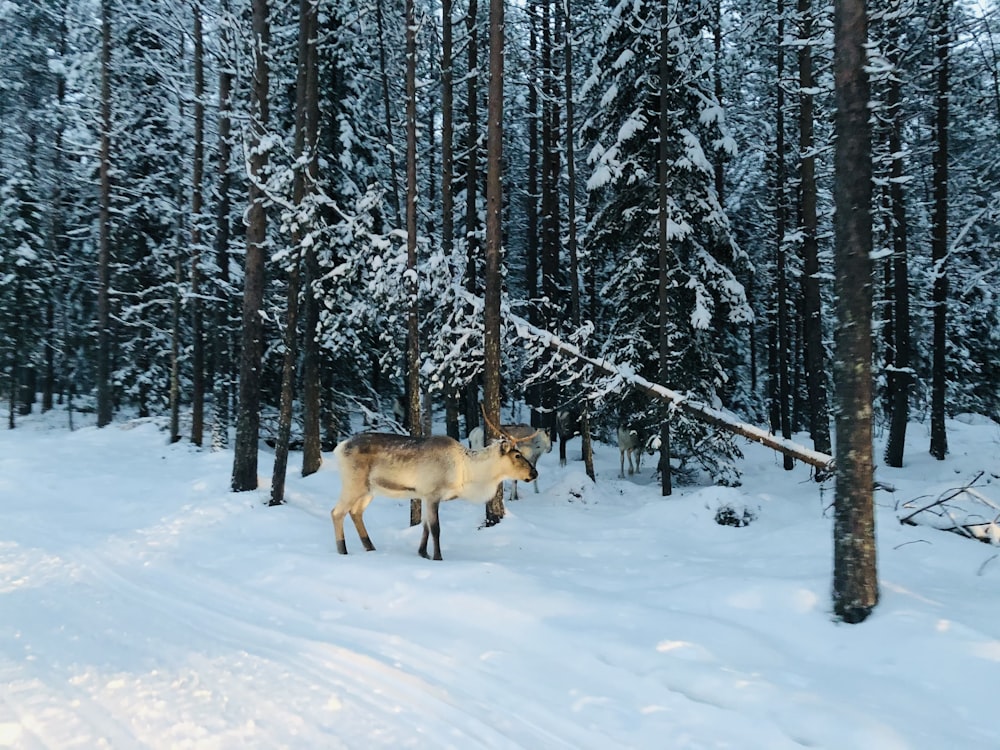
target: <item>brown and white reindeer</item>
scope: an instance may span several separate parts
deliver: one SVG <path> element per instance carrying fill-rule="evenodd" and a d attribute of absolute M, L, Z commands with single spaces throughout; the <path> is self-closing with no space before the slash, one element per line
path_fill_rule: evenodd
<path fill-rule="evenodd" d="M 519 452 L 515 441 L 505 438 L 479 451 L 468 450 L 459 442 L 448 436 L 415 437 L 385 433 L 361 433 L 340 443 L 333 453 L 340 467 L 342 486 L 340 499 L 331 512 L 339 554 L 347 554 L 343 524 L 345 515 L 350 514 L 365 550 L 375 550 L 363 521 L 364 511 L 375 495 L 398 499 L 417 498 L 422 500 L 423 533 L 418 553 L 427 559 L 428 538 L 433 535 L 435 560 L 441 560 L 438 506 L 443 502 L 459 498 L 470 502 L 484 504 L 493 497 L 499 484 L 506 479 L 532 481 L 537 478 L 536 468 Z"/>
<path fill-rule="evenodd" d="M 547 428 L 536 428 L 527 424 L 517 423 L 501 425 L 500 430 L 505 437 L 514 440 L 517 448 L 533 466 L 537 466 L 537 462 L 543 453 L 552 452 L 552 441 Z M 481 450 L 485 445 L 485 435 L 484 428 L 480 426 L 473 429 L 468 436 L 470 448 L 474 450 Z M 518 499 L 517 482 L 515 479 L 512 492 L 512 499 Z M 535 493 L 539 492 L 536 479 L 534 483 Z"/>

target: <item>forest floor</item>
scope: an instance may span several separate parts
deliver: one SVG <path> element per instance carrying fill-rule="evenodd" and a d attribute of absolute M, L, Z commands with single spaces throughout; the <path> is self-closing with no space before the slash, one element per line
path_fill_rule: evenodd
<path fill-rule="evenodd" d="M 553 451 L 541 457 L 537 493 L 525 486 L 500 525 L 482 529 L 483 507 L 454 501 L 441 507 L 443 562 L 417 557 L 420 529 L 408 527 L 408 503 L 376 499 L 365 516 L 377 551 L 366 554 L 348 523 L 348 557 L 337 556 L 329 512 L 339 493 L 339 476 L 329 454 L 320 472 L 303 480 L 293 452 L 284 507 L 266 508 L 272 454 L 260 451 L 261 490 L 237 495 L 228 491 L 233 454 L 168 443 L 160 424 L 147 420 L 65 430 L 65 414 L 27 417 L 0 438 L 0 748 L 427 748 L 656 748 L 927 750 L 1000 747 L 1000 724 L 995 720 L 1000 656 L 1000 561 L 997 547 L 925 526 L 901 525 L 905 504 L 924 505 L 975 479 L 985 501 L 1000 501 L 1000 426 L 974 417 L 948 423 L 951 453 L 944 462 L 929 457 L 927 426 L 911 424 L 905 468 L 878 468 L 877 522 L 881 602 L 866 623 L 846 626 L 831 615 L 832 485 L 811 482 L 808 466 L 782 471 L 780 455 L 746 443 L 742 487 L 686 486 L 663 498 L 649 471 L 619 479 L 617 448 L 596 443 L 597 484 L 586 478 L 575 440 L 564 468 Z M 723 506 L 756 519 L 740 529 L 715 523 Z"/>

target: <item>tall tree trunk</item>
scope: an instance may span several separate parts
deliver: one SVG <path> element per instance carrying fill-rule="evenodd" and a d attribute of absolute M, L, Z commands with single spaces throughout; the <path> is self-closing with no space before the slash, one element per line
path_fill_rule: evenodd
<path fill-rule="evenodd" d="M 559 178 L 560 174 L 559 143 L 559 130 L 560 110 L 557 104 L 557 81 L 554 52 L 558 36 L 552 10 L 552 0 L 543 0 L 541 23 L 542 93 L 540 229 L 541 290 L 545 303 L 543 315 L 544 326 L 547 330 L 558 331 L 564 322 L 561 312 L 560 258 Z M 542 422 L 552 435 L 556 434 L 556 420 L 559 397 L 558 384 L 553 381 L 544 384 L 540 393 L 544 417 Z"/>
<path fill-rule="evenodd" d="M 570 319 L 574 328 L 579 328 L 582 322 L 582 312 L 576 215 L 575 118 L 573 79 L 573 33 L 572 14 L 570 0 L 566 0 L 563 7 L 564 35 L 564 53 L 565 63 L 564 78 L 567 180 L 567 251 L 570 280 Z M 589 408 L 585 407 L 582 411 L 580 423 L 581 427 L 582 449 L 586 472 L 592 481 L 596 481 L 596 472 L 594 467 Z"/>
<path fill-rule="evenodd" d="M 178 225 L 178 245 L 174 254 L 174 273 L 171 306 L 170 366 L 169 393 L 170 420 L 169 425 L 169 439 L 171 443 L 177 442 L 181 439 L 180 430 L 180 357 L 182 289 L 183 273 L 179 236 L 182 228 Z M 181 204 L 180 191 L 178 188 L 177 201 L 178 209 Z"/>
<path fill-rule="evenodd" d="M 539 121 L 539 84 L 537 67 L 528 72 L 527 128 L 528 132 L 527 175 L 527 188 L 525 198 L 526 246 L 525 269 L 525 291 L 529 304 L 528 312 L 529 320 L 536 325 L 543 325 L 538 304 L 539 288 Z M 538 59 L 539 51 L 538 28 L 539 21 L 538 0 L 530 0 L 527 6 L 529 33 L 528 55 L 531 60 Z M 550 422 L 539 409 L 541 392 L 540 386 L 536 383 L 529 387 L 526 398 L 532 407 L 530 421 L 533 426 L 538 427 Z"/>
<path fill-rule="evenodd" d="M 192 257 L 190 277 L 191 296 L 192 348 L 192 413 L 191 442 L 198 446 L 202 446 L 204 429 L 205 379 L 205 344 L 203 326 L 204 305 L 201 299 L 202 269 L 202 229 L 204 158 L 204 97 L 205 91 L 203 33 L 200 8 L 196 2 L 193 7 L 194 19 L 193 39 L 194 97 L 194 116 L 191 215 L 191 233 Z"/>
<path fill-rule="evenodd" d="M 48 299 L 46 306 L 46 329 L 48 333 L 45 354 L 45 382 L 43 386 L 42 413 L 53 408 L 54 391 L 58 388 L 55 367 L 56 343 L 58 337 L 55 320 L 55 299 Z M 53 182 L 51 202 L 51 244 L 53 256 L 60 260 L 67 255 L 64 209 L 64 189 L 59 180 Z M 61 72 L 56 75 L 56 119 L 53 142 L 53 172 L 58 175 L 63 174 L 65 169 L 65 158 L 63 148 L 63 137 L 65 129 L 62 119 L 66 97 L 66 74 Z M 67 52 L 67 7 L 63 4 L 59 19 L 59 30 L 58 53 L 60 59 L 64 59 Z M 63 287 L 64 293 L 56 296 L 65 306 L 71 281 L 59 280 L 68 286 Z M 69 364 L 64 356 L 59 381 L 64 380 Z M 65 353 L 69 337 L 64 333 L 62 346 Z M 63 403 L 61 385 L 59 402 Z"/>
<path fill-rule="evenodd" d="M 184 216 L 183 206 L 185 201 L 182 180 L 178 178 L 175 183 L 176 246 L 174 254 L 174 273 L 171 310 L 171 333 L 169 395 L 170 417 L 169 438 L 171 443 L 177 442 L 181 439 L 180 430 L 180 405 L 181 399 L 180 368 L 180 356 L 182 332 L 181 327 L 181 320 L 183 291 L 182 287 L 183 279 Z M 183 63 L 186 41 L 185 36 L 181 33 L 177 60 Z M 179 119 L 183 121 L 186 115 L 184 99 L 180 96 L 178 104 Z M 183 151 L 183 145 L 178 143 L 178 151 Z"/>
<path fill-rule="evenodd" d="M 564 81 L 566 144 L 567 192 L 567 248 L 570 282 L 570 319 L 573 326 L 578 328 L 581 323 L 581 313 L 578 253 L 577 248 L 576 203 L 575 136 L 573 89 L 573 32 L 570 0 L 565 0 L 564 25 L 564 52 L 565 60 Z"/>
<path fill-rule="evenodd" d="M 806 375 L 809 401 L 810 430 L 815 450 L 824 453 L 830 453 L 831 443 L 826 375 L 827 371 L 823 345 L 823 319 L 821 306 L 820 273 L 817 233 L 817 191 L 815 171 L 814 138 L 812 49 L 811 42 L 813 27 L 811 0 L 797 0 L 800 26 L 799 66 L 800 186 L 802 230 L 802 250 L 804 263 L 802 285 L 804 313 L 803 326 Z M 822 474 L 816 473 L 817 479 L 823 479 Z"/>
<path fill-rule="evenodd" d="M 264 330 L 260 314 L 262 308 L 265 279 L 265 262 L 266 226 L 265 195 L 260 183 L 264 180 L 268 161 L 268 151 L 263 146 L 263 137 L 269 122 L 269 73 L 268 52 L 270 31 L 268 0 L 253 0 L 252 5 L 255 60 L 251 97 L 251 114 L 249 127 L 250 181 L 247 227 L 239 391 L 232 487 L 235 492 L 257 489 L 258 484 L 257 473 L 260 418 L 260 371 L 262 364 Z"/>
<path fill-rule="evenodd" d="M 470 293 L 477 294 L 477 262 L 480 254 L 478 208 L 479 125 L 478 120 L 478 91 L 479 83 L 478 64 L 478 0 L 469 0 L 466 19 L 468 72 L 467 79 L 467 105 L 466 166 L 465 183 L 466 191 L 465 224 L 466 248 L 467 252 L 466 287 Z M 478 383 L 475 377 L 466 388 L 465 408 L 466 430 L 467 435 L 479 424 Z"/>
<path fill-rule="evenodd" d="M 933 280 L 932 300 L 933 312 L 933 332 L 930 454 L 942 461 L 948 452 L 945 416 L 946 378 L 947 373 L 946 345 L 947 302 L 949 286 L 946 264 L 948 233 L 948 151 L 950 15 L 951 0 L 940 0 L 936 22 L 936 50 L 937 64 L 935 73 L 936 93 L 934 124 L 935 150 L 933 156 L 933 178 L 932 241 Z"/>
<path fill-rule="evenodd" d="M 658 328 L 659 380 L 664 383 L 668 382 L 669 342 L 668 328 L 669 314 L 669 249 L 668 245 L 669 205 L 668 163 L 670 158 L 668 145 L 669 127 L 669 111 L 665 104 L 669 99 L 670 90 L 669 29 L 669 0 L 660 0 L 659 57 L 659 100 L 661 104 L 658 116 L 658 134 L 659 142 L 657 164 L 658 210 Z M 661 451 L 659 464 L 661 469 L 661 494 L 666 497 L 672 494 L 671 468 L 669 458 L 669 412 L 664 408 L 661 426 Z"/>
<path fill-rule="evenodd" d="M 295 390 L 299 314 L 298 313 L 303 245 L 303 227 L 299 225 L 300 217 L 308 212 L 302 209 L 306 198 L 307 168 L 305 164 L 308 109 L 309 51 L 313 44 L 311 20 L 314 6 L 312 0 L 299 0 L 298 47 L 293 153 L 296 164 L 292 189 L 292 201 L 296 211 L 291 233 L 291 252 L 287 291 L 287 303 L 278 427 L 269 506 L 283 505 Z"/>
<path fill-rule="evenodd" d="M 230 218 L 232 177 L 230 167 L 232 147 L 231 140 L 232 87 L 233 75 L 229 66 L 221 65 L 219 73 L 218 98 L 218 139 L 217 154 L 216 223 L 214 245 L 217 271 L 213 319 L 214 329 L 212 339 L 213 383 L 212 449 L 216 451 L 228 447 L 229 437 L 232 373 L 230 319 L 230 299 L 229 244 L 231 236 Z M 224 56 L 232 50 L 231 30 L 227 24 L 223 24 L 220 33 L 220 46 Z M 223 13 L 228 14 L 228 3 L 223 2 Z"/>
<path fill-rule="evenodd" d="M 866 72 L 867 21 L 865 0 L 835 0 L 834 9 L 836 129 L 835 166 L 835 247 L 837 307 L 835 378 L 837 392 L 833 599 L 835 613 L 848 624 L 865 620 L 878 602 L 873 491 L 871 336 L 872 290 L 871 267 L 872 234 L 871 219 L 872 178 L 868 80 Z"/>
<path fill-rule="evenodd" d="M 484 409 L 487 416 L 487 438 L 498 438 L 491 426 L 500 424 L 501 341 L 500 332 L 502 221 L 503 196 L 502 191 L 502 146 L 504 31 L 504 0 L 489 0 L 489 81 L 488 88 L 485 276 L 484 363 Z M 496 525 L 505 516 L 502 482 L 495 495 L 486 505 L 486 526 Z"/>
<path fill-rule="evenodd" d="M 903 109 L 902 105 L 900 32 L 898 20 L 893 14 L 888 21 L 889 48 L 888 57 L 894 73 L 890 77 L 887 98 L 889 124 L 888 149 L 891 156 L 889 191 L 891 206 L 891 233 L 893 246 L 892 267 L 893 291 L 893 361 L 888 380 L 888 387 L 891 404 L 891 422 L 885 453 L 886 462 L 889 466 L 903 467 L 905 437 L 909 416 L 909 389 L 912 382 L 910 367 L 910 330 L 907 232 L 903 182 L 904 170 L 902 145 Z M 900 0 L 893 0 L 892 9 L 899 13 Z"/>
<path fill-rule="evenodd" d="M 110 88 L 111 36 L 111 23 L 110 0 L 101 0 L 101 109 L 99 226 L 97 317 L 98 339 L 97 386 L 97 426 L 102 427 L 111 423 L 113 409 L 110 359 L 111 341 L 110 318 L 110 214 L 111 192 L 110 166 L 111 100 Z"/>
<path fill-rule="evenodd" d="M 391 191 L 390 196 L 394 213 L 392 221 L 394 226 L 398 225 L 401 215 L 398 183 L 395 156 L 395 147 L 392 123 L 392 110 L 386 49 L 386 37 L 384 27 L 382 0 L 376 0 L 376 21 L 378 34 L 379 57 L 382 89 L 384 124 L 386 132 L 389 160 Z"/>
<path fill-rule="evenodd" d="M 322 440 L 321 433 L 322 387 L 320 367 L 320 350 L 317 338 L 319 323 L 319 303 L 313 289 L 313 284 L 319 276 L 317 249 L 314 242 L 304 248 L 305 291 L 304 300 L 302 380 L 303 443 L 302 476 L 308 476 L 318 471 L 322 463 Z M 317 42 L 319 29 L 318 16 L 318 3 L 312 0 L 307 10 L 309 43 L 307 53 L 306 102 L 306 146 L 308 153 L 306 189 L 312 194 L 318 179 L 319 165 L 318 161 L 319 109 L 318 78 L 319 74 Z"/>
<path fill-rule="evenodd" d="M 406 202 L 405 216 L 407 239 L 407 271 L 405 289 L 407 296 L 407 385 L 409 426 L 411 435 L 417 436 L 421 435 L 419 359 L 419 300 L 416 263 L 417 259 L 417 162 L 416 51 L 416 22 L 414 0 L 406 0 L 405 6 L 406 24 Z M 420 499 L 412 499 L 410 505 L 410 526 L 421 523 Z"/>
<path fill-rule="evenodd" d="M 785 100 L 783 79 L 785 71 L 783 42 L 785 30 L 784 0 L 778 0 L 777 53 L 776 155 L 776 262 L 775 273 L 777 327 L 773 342 L 776 348 L 778 406 L 774 411 L 778 416 L 782 437 L 790 440 L 791 430 L 789 367 L 789 350 L 791 339 L 788 315 L 786 259 L 786 232 L 788 223 L 787 178 L 785 147 Z M 782 461 L 786 471 L 795 467 L 792 458 L 785 454 Z"/>
<path fill-rule="evenodd" d="M 444 256 L 450 258 L 454 250 L 454 82 L 452 0 L 442 0 L 441 98 L 441 174 L 442 234 L 441 243 Z M 446 406 L 446 423 L 447 433 L 455 439 L 460 438 L 459 423 L 458 394 L 450 383 L 443 394 Z"/>

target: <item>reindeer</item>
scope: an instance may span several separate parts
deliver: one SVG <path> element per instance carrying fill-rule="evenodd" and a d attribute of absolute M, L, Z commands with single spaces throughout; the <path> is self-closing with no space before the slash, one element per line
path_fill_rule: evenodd
<path fill-rule="evenodd" d="M 363 520 L 363 513 L 375 495 L 393 498 L 420 498 L 423 504 L 423 533 L 418 553 L 426 559 L 428 539 L 433 534 L 435 560 L 441 560 L 438 508 L 439 503 L 459 498 L 475 503 L 485 504 L 493 497 L 499 484 L 505 479 L 532 481 L 538 477 L 535 468 L 518 450 L 514 441 L 504 439 L 478 451 L 467 450 L 459 442 L 448 436 L 415 437 L 384 433 L 362 433 L 340 443 L 333 453 L 340 467 L 342 486 L 340 499 L 331 512 L 339 554 L 347 554 L 343 525 L 344 516 L 349 513 L 365 549 L 370 552 L 374 549 Z"/>
<path fill-rule="evenodd" d="M 620 454 L 621 464 L 619 478 L 625 478 L 624 468 L 626 456 L 628 457 L 629 467 L 629 476 L 641 471 L 641 462 L 644 443 L 637 429 L 619 425 L 617 429 L 617 438 Z M 634 468 L 633 467 L 633 456 L 635 457 Z"/>
<path fill-rule="evenodd" d="M 534 467 L 542 454 L 552 451 L 552 443 L 548 430 L 544 428 L 537 429 L 526 423 L 500 425 L 501 434 L 515 442 L 517 448 Z M 485 444 L 485 435 L 483 427 L 479 426 L 473 429 L 468 438 L 471 450 L 481 450 Z M 518 499 L 517 483 L 515 480 L 512 492 L 512 499 Z M 534 484 L 536 494 L 538 493 L 537 480 Z"/>

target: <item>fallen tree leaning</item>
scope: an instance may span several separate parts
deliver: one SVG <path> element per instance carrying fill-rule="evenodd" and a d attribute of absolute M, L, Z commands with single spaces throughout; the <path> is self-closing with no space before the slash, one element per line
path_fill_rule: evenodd
<path fill-rule="evenodd" d="M 766 430 L 740 421 L 725 413 L 670 389 L 642 378 L 628 367 L 620 366 L 605 358 L 596 359 L 581 352 L 578 347 L 563 341 L 549 332 L 537 327 L 520 317 L 508 312 L 506 316 L 522 338 L 536 340 L 558 353 L 573 357 L 609 375 L 616 377 L 652 398 L 669 404 L 700 420 L 726 431 L 746 438 L 801 461 L 816 468 L 822 477 L 832 474 L 834 464 L 833 457 L 789 440 L 781 438 Z"/>

